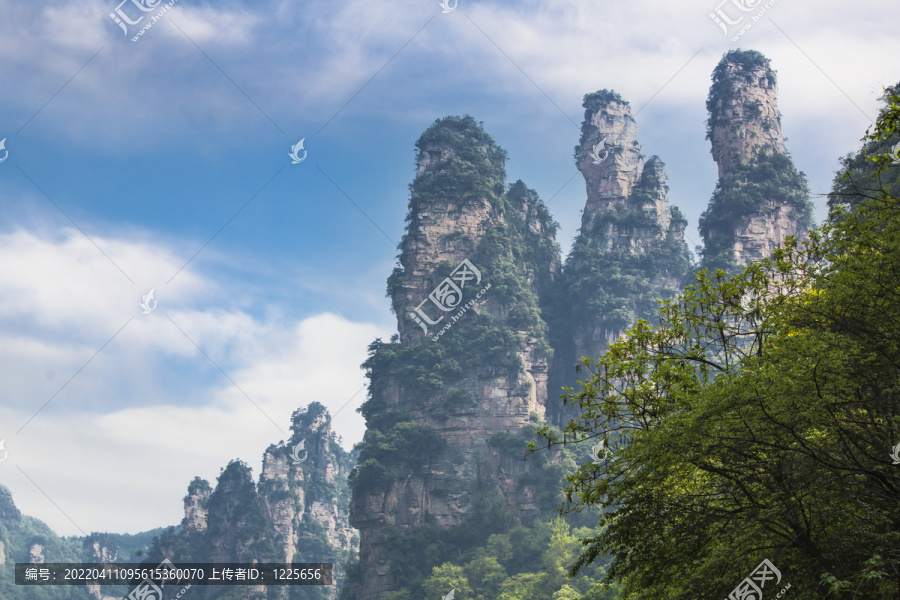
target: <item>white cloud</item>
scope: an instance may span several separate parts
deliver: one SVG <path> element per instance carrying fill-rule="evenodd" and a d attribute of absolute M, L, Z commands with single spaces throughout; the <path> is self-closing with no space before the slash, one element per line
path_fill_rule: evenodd
<path fill-rule="evenodd" d="M 15 322 L 17 330 L 0 340 L 0 394 L 9 399 L 0 409 L 0 439 L 6 438 L 10 458 L 0 466 L 0 475 L 24 513 L 43 519 L 60 534 L 81 533 L 59 509 L 86 531 L 135 531 L 176 523 L 181 517 L 181 497 L 194 474 L 212 480 L 231 458 L 241 458 L 258 472 L 264 447 L 288 437 L 291 412 L 316 400 L 335 412 L 352 399 L 333 424 L 347 447 L 363 437 L 363 418 L 353 411 L 366 399 L 364 374 L 359 367 L 373 338 L 390 334 L 373 325 L 351 322 L 336 314 L 319 314 L 302 319 L 286 316 L 283 308 L 275 307 L 263 321 L 231 306 L 198 307 L 220 298 L 208 291 L 217 287 L 210 277 L 185 272 L 174 281 L 171 298 L 162 295 L 156 312 L 141 315 L 132 287 L 80 233 L 67 229 L 50 236 L 19 230 L 0 236 L 0 329 L 7 331 Z M 115 260 L 146 274 L 171 274 L 178 263 L 171 249 L 149 241 L 134 242 L 99 236 L 95 239 Z M 19 428 L 105 343 L 110 327 L 118 327 L 137 312 L 130 324 L 18 434 Z M 178 380 L 180 387 L 173 391 L 166 379 Z M 234 384 L 211 363 L 211 359 L 226 372 Z M 204 356 L 184 334 L 190 337 L 209 357 Z"/>
<path fill-rule="evenodd" d="M 579 0 L 515 3 L 462 1 L 455 12 L 442 16 L 438 6 L 398 0 L 378 2 L 355 0 L 345 3 L 264 3 L 225 6 L 177 4 L 170 11 L 173 20 L 267 113 L 283 126 L 296 117 L 322 123 L 352 97 L 406 42 L 411 42 L 376 78 L 391 83 L 391 98 L 373 97 L 371 88 L 353 101 L 355 110 L 378 110 L 399 100 L 450 88 L 480 90 L 489 103 L 505 97 L 504 105 L 536 102 L 554 111 L 503 53 L 578 123 L 582 94 L 604 87 L 618 90 L 638 108 L 655 96 L 654 103 L 703 105 L 712 67 L 726 50 L 742 45 L 767 52 L 782 75 L 782 107 L 826 118 L 846 113 L 848 101 L 817 69 L 818 65 L 871 115 L 876 101 L 862 92 L 883 78 L 894 83 L 900 76 L 891 59 L 894 48 L 893 22 L 900 18 L 900 7 L 864 0 L 852 5 L 832 0 L 817 3 L 815 11 L 790 0 L 781 0 L 735 44 L 709 18 L 716 1 L 608 3 Z M 209 137 L 229 137 L 259 126 L 257 110 L 170 22 L 157 25 L 136 44 L 123 39 L 107 14 L 114 5 L 78 0 L 24 9 L 7 0 L 0 0 L 0 12 L 17 16 L 0 23 L 0 54 L 8 60 L 0 73 L 23 93 L 0 97 L 0 106 L 26 120 L 102 46 L 105 50 L 45 110 L 39 121 L 96 150 L 125 145 L 134 152 L 183 135 L 182 118 L 171 118 L 193 110 L 215 129 Z M 431 17 L 435 17 L 412 42 L 411 38 Z M 703 47 L 702 52 L 686 67 L 688 59 Z M 405 106 L 397 115 L 415 113 Z"/>

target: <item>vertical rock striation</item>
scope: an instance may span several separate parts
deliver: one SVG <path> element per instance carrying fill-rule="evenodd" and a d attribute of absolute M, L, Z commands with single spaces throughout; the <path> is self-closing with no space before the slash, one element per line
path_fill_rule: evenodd
<path fill-rule="evenodd" d="M 550 352 L 546 326 L 540 312 L 559 273 L 559 250 L 555 240 L 556 225 L 534 191 L 519 182 L 505 189 L 505 153 L 472 117 L 449 117 L 437 121 L 419 138 L 416 175 L 412 184 L 406 233 L 400 245 L 399 265 L 388 280 L 388 293 L 398 320 L 399 334 L 388 343 L 373 342 L 366 366 L 371 383 L 369 398 L 362 408 L 368 424 L 352 484 L 351 523 L 360 530 L 360 568 L 356 600 L 375 599 L 402 586 L 416 588 L 410 572 L 421 564 L 423 547 L 449 539 L 488 503 L 499 502 L 510 519 L 528 519 L 549 504 L 523 475 L 534 472 L 535 461 L 521 461 L 526 445 L 525 428 L 544 413 Z M 503 523 L 494 522 L 463 543 L 476 543 L 478 536 Z"/>
<path fill-rule="evenodd" d="M 777 103 L 776 76 L 767 58 L 757 51 L 732 50 L 726 54 L 715 69 L 707 103 L 709 114 L 707 137 L 711 143 L 711 152 L 718 166 L 719 179 L 709 206 L 700 219 L 700 230 L 704 243 L 701 266 L 731 270 L 769 256 L 789 236 L 804 237 L 810 228 L 812 211 L 805 176 L 796 169 L 786 150 Z"/>

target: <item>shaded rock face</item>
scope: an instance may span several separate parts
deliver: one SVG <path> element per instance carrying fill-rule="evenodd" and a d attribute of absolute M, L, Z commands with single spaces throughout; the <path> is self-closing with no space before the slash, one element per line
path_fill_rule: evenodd
<path fill-rule="evenodd" d="M 506 223 L 499 206 L 479 191 L 485 191 L 489 194 L 502 194 L 505 188 L 502 177 L 505 153 L 484 134 L 476 140 L 473 147 L 464 149 L 453 143 L 453 131 L 443 135 L 424 136 L 417 142 L 416 179 L 413 184 L 427 200 L 410 204 L 407 231 L 401 244 L 400 266 L 396 269 L 389 282 L 392 309 L 398 317 L 398 328 L 401 342 L 415 341 L 432 334 L 433 329 L 443 327 L 448 317 L 438 303 L 428 302 L 428 297 L 447 274 L 442 266 L 456 267 L 462 260 L 472 260 L 478 240 L 498 222 Z M 472 189 L 460 193 L 441 195 L 440 190 L 450 183 L 451 176 L 443 166 L 477 162 L 482 163 L 473 175 L 479 181 L 467 182 Z M 475 280 L 453 280 L 457 287 L 469 283 L 480 285 L 477 276 Z M 421 320 L 428 324 L 428 334 L 422 330 Z M 480 303 L 482 311 L 487 304 Z"/>
<path fill-rule="evenodd" d="M 456 203 L 451 201 L 444 204 L 422 207 L 416 214 L 416 235 L 409 238 L 408 249 L 400 259 L 410 266 L 404 271 L 402 283 L 392 295 L 394 311 L 398 316 L 398 327 L 401 341 L 406 342 L 420 339 L 443 327 L 448 317 L 443 310 L 426 300 L 443 278 L 437 277 L 440 265 L 446 261 L 456 267 L 461 261 L 470 257 L 474 249 L 471 240 L 480 238 L 491 223 L 502 218 L 487 201 L 471 202 L 463 209 Z M 427 322 L 429 332 L 425 333 L 413 316 L 414 315 Z M 417 308 L 426 315 L 418 314 Z"/>
<path fill-rule="evenodd" d="M 775 249 L 783 244 L 786 237 L 790 236 L 800 238 L 806 237 L 809 228 L 790 208 L 773 201 L 768 208 L 770 214 L 753 216 L 737 226 L 735 230 L 733 247 L 734 255 L 737 264 L 743 266 L 771 256 Z"/>
<path fill-rule="evenodd" d="M 786 151 L 777 104 L 776 76 L 768 60 L 760 52 L 735 50 L 727 53 L 715 70 L 707 104 L 709 115 L 707 138 L 711 141 L 711 152 L 718 166 L 719 181 L 708 209 L 701 218 L 700 229 L 704 242 L 702 266 L 732 270 L 770 256 L 787 236 L 805 238 L 811 225 L 811 207 L 804 175 L 796 170 Z"/>
<path fill-rule="evenodd" d="M 264 522 L 249 467 L 240 461 L 231 461 L 219 477 L 217 486 L 209 498 L 207 521 L 207 530 L 203 536 L 209 562 L 250 562 L 263 553 L 258 551 L 268 550 L 263 542 L 271 539 Z M 175 563 L 180 557 L 170 557 Z"/>
<path fill-rule="evenodd" d="M 535 193 L 519 181 L 506 191 L 503 152 L 471 117 L 450 117 L 438 121 L 418 140 L 417 175 L 412 185 L 407 230 L 400 247 L 399 265 L 387 282 L 397 320 L 399 334 L 390 344 L 374 343 L 370 363 L 370 400 L 362 407 L 369 426 L 351 484 L 354 488 L 350 523 L 360 531 L 360 582 L 356 589 L 357 600 L 375 599 L 397 587 L 393 566 L 384 545 L 389 535 L 414 531 L 427 524 L 443 528 L 457 527 L 487 494 L 499 490 L 518 514 L 535 513 L 534 493 L 518 481 L 531 467 L 526 461 L 506 461 L 489 442 L 495 434 L 516 435 L 532 418 L 532 413 L 543 414 L 547 398 L 548 352 L 545 323 L 538 317 L 544 293 L 559 275 L 559 250 L 555 240 L 555 225 Z M 405 456 L 380 450 L 380 441 L 395 436 L 401 441 L 417 435 L 435 450 L 427 456 Z M 459 284 L 460 307 L 469 306 L 465 315 L 454 321 L 459 308 L 445 312 L 428 297 L 448 279 Z M 481 276 L 471 280 L 453 279 L 466 259 Z M 509 346 L 503 352 L 493 353 L 486 347 L 500 338 Z M 421 361 L 424 378 L 409 377 L 408 368 Z M 427 334 L 411 314 L 421 317 L 428 326 Z M 435 335 L 448 323 L 452 326 L 441 336 Z M 385 415 L 395 415 L 394 422 L 383 423 Z M 448 366 L 458 362 L 459 368 L 449 372 Z"/>

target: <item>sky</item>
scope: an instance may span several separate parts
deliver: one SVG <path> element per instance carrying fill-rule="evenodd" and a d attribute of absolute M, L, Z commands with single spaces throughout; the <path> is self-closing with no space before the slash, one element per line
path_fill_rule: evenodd
<path fill-rule="evenodd" d="M 801 2 L 794 0 L 595 1 L 353 0 L 168 0 L 49 0 L 29 3 L 0 0 L 0 255 L 0 480 L 24 513 L 42 520 L 61 536 L 99 531 L 133 533 L 180 522 L 187 485 L 196 474 L 214 482 L 230 459 L 243 459 L 258 475 L 264 448 L 289 437 L 290 414 L 316 400 L 328 407 L 345 448 L 361 440 L 365 424 L 356 410 L 368 394 L 361 365 L 372 340 L 389 338 L 397 326 L 384 290 L 401 240 L 415 160 L 415 140 L 436 118 L 470 113 L 506 149 L 508 182 L 521 179 L 538 193 L 560 225 L 559 240 L 566 253 L 579 226 L 586 188 L 574 165 L 584 94 L 606 88 L 619 92 L 632 106 L 644 156 L 658 155 L 667 166 L 671 200 L 690 220 L 689 246 L 698 246 L 697 222 L 716 184 L 716 170 L 705 135 L 706 101 L 712 69 L 730 48 L 757 49 L 770 58 L 777 74 L 783 129 L 794 162 L 808 177 L 819 221 L 840 157 L 854 151 L 877 114 L 882 88 L 900 81 L 900 4 L 873 0 Z"/>

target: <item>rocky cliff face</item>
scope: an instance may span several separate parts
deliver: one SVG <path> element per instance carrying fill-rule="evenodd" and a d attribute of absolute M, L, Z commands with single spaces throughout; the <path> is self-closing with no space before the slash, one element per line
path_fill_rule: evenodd
<path fill-rule="evenodd" d="M 207 481 L 196 476 L 188 487 L 188 493 L 183 500 L 183 504 L 185 516 L 182 522 L 182 526 L 185 530 L 200 533 L 206 532 L 207 528 L 208 508 L 209 500 L 212 490 Z"/>
<path fill-rule="evenodd" d="M 719 180 L 708 209 L 701 218 L 700 229 L 705 243 L 702 266 L 730 270 L 767 257 L 789 236 L 804 237 L 811 224 L 811 211 L 805 177 L 797 171 L 786 151 L 777 104 L 776 76 L 768 60 L 760 52 L 735 50 L 726 54 L 715 70 L 707 104 L 709 116 L 707 137 L 712 143 L 712 154 L 718 166 Z"/>
<path fill-rule="evenodd" d="M 522 428 L 543 414 L 547 395 L 548 358 L 547 328 L 540 316 L 543 290 L 558 276 L 559 262 L 554 223 L 534 192 L 519 182 L 505 190 L 504 153 L 471 117 L 438 120 L 418 141 L 417 175 L 411 187 L 407 232 L 401 244 L 400 265 L 389 278 L 388 289 L 398 321 L 399 335 L 388 344 L 375 342 L 367 365 L 371 382 L 370 397 L 363 408 L 368 428 L 353 479 L 352 525 L 360 530 L 360 579 L 355 593 L 358 600 L 377 598 L 397 587 L 403 576 L 406 559 L 422 552 L 408 545 L 404 556 L 404 538 L 436 527 L 446 532 L 463 525 L 481 503 L 498 491 L 520 519 L 540 509 L 534 487 L 521 479 L 532 465 L 508 460 L 504 450 L 513 447 L 520 458 L 525 447 Z"/>
<path fill-rule="evenodd" d="M 668 230 L 671 220 L 667 197 L 665 166 L 657 156 L 652 157 L 645 163 L 637 137 L 636 124 L 631 114 L 629 104 L 614 92 L 605 90 L 585 96 L 585 116 L 582 127 L 581 143 L 576 148 L 576 166 L 585 178 L 587 198 L 582 217 L 582 235 L 602 235 L 603 249 L 607 251 L 622 249 L 645 252 Z M 633 224 L 609 219 L 611 215 L 629 215 L 635 213 L 647 217 L 646 222 Z"/>
<path fill-rule="evenodd" d="M 554 389 L 573 382 L 573 365 L 579 357 L 600 355 L 637 317 L 648 318 L 653 314 L 656 299 L 672 295 L 679 290 L 690 267 L 689 253 L 683 238 L 687 221 L 668 203 L 665 165 L 656 155 L 644 160 L 629 104 L 613 91 L 604 90 L 584 96 L 585 113 L 580 143 L 576 148 L 576 163 L 585 180 L 587 197 L 580 231 L 565 267 L 563 289 L 568 304 L 564 307 L 568 334 L 557 349 L 553 383 Z"/>
<path fill-rule="evenodd" d="M 781 128 L 781 116 L 777 106 L 777 94 L 776 77 L 767 60 L 759 52 L 729 52 L 718 65 L 713 76 L 714 83 L 707 105 L 710 115 L 708 123 L 708 137 L 712 145 L 712 155 L 718 166 L 718 175 L 721 179 L 728 170 L 738 166 L 748 166 L 760 153 L 775 154 L 787 154 Z"/>
<path fill-rule="evenodd" d="M 353 462 L 353 456 L 341 448 L 331 428 L 331 422 L 324 405 L 314 402 L 292 415 L 291 438 L 267 449 L 258 483 L 254 483 L 250 467 L 239 461 L 233 461 L 222 471 L 214 489 L 204 479 L 194 478 L 183 501 L 185 514 L 179 530 L 172 528 L 156 538 L 149 559 L 157 562 L 166 556 L 176 564 L 182 562 L 333 562 L 335 586 L 306 588 L 304 598 L 335 599 L 346 581 L 344 566 L 358 546 L 358 537 L 349 525 L 348 510 L 350 491 L 347 479 Z M 267 590 L 260 586 L 256 588 L 241 588 L 242 598 L 288 598 L 290 588 L 281 586 Z M 227 590 L 211 586 L 196 591 L 199 598 L 217 598 Z"/>
<path fill-rule="evenodd" d="M 275 533 L 276 553 L 284 562 L 334 562 L 334 585 L 322 589 L 327 598 L 336 598 L 345 582 L 344 564 L 350 556 L 358 550 L 358 536 L 349 524 L 349 511 L 350 491 L 347 479 L 351 469 L 352 457 L 340 447 L 332 430 L 330 416 L 321 404 L 313 403 L 305 410 L 297 411 L 293 416 L 291 439 L 286 443 L 270 446 L 265 452 L 259 487 L 264 516 Z M 287 598 L 288 588 L 281 588 L 275 597 Z"/>

